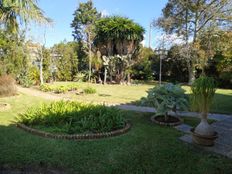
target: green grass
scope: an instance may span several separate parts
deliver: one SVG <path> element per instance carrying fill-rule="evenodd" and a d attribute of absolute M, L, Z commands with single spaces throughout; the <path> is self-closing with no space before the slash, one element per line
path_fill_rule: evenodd
<path fill-rule="evenodd" d="M 200 122 L 200 118 L 192 117 L 181 117 L 184 123 L 189 125 L 193 127 L 196 127 Z M 208 118 L 208 123 L 211 124 L 215 122 L 215 120 L 209 119 Z"/>
<path fill-rule="evenodd" d="M 210 109 L 210 112 L 215 113 L 221 113 L 228 114 L 232 114 L 232 90 L 230 89 L 217 89 L 214 98 L 212 105 Z M 185 89 L 187 94 L 190 94 L 190 87 L 184 86 L 183 88 Z"/>
<path fill-rule="evenodd" d="M 96 89 L 97 93 L 93 94 L 85 95 L 86 94 L 80 95 L 76 95 L 75 93 L 71 92 L 64 94 L 60 94 L 69 98 L 76 99 L 79 101 L 87 102 L 106 103 L 136 104 L 140 104 L 141 101 L 140 101 L 142 97 L 146 97 L 147 95 L 146 91 L 151 88 L 155 85 L 154 83 L 144 84 L 133 85 L 129 86 L 125 85 L 103 85 L 86 83 L 64 82 L 57 82 L 53 84 L 56 85 L 64 85 L 77 84 L 81 88 L 79 89 L 84 89 L 88 87 L 92 87 Z M 216 93 L 211 109 L 210 107 L 210 112 L 219 113 L 232 114 L 232 90 L 218 89 Z M 190 87 L 186 86 L 182 86 L 186 91 L 187 94 L 190 94 Z"/>
<path fill-rule="evenodd" d="M 12 166 L 37 165 L 43 165 L 64 168 L 82 174 L 101 174 L 105 173 L 109 174 L 113 173 L 118 174 L 124 173 L 131 174 L 140 174 L 147 173 L 166 174 L 170 173 L 175 174 L 183 173 L 190 174 L 210 174 L 231 173 L 232 169 L 232 161 L 226 158 L 210 153 L 204 152 L 182 142 L 177 138 L 184 135 L 173 128 L 161 127 L 150 122 L 150 114 L 142 114 L 130 112 L 127 117 L 132 123 L 133 127 L 128 133 L 117 137 L 105 139 L 89 141 L 73 141 L 48 139 L 36 136 L 19 129 L 12 123 L 17 113 L 25 111 L 26 107 L 37 105 L 45 100 L 25 95 L 21 95 L 16 97 L 0 99 L 0 100 L 12 104 L 12 109 L 7 112 L 0 113 L 0 164 Z"/>

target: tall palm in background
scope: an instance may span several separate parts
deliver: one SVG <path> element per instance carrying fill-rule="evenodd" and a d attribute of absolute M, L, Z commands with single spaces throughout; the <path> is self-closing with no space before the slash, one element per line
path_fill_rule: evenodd
<path fill-rule="evenodd" d="M 33 21 L 40 24 L 48 24 L 52 22 L 51 19 L 48 18 L 44 16 L 44 12 L 38 7 L 37 2 L 36 0 L 0 0 L 0 26 L 9 31 L 14 33 L 18 32 L 19 28 L 19 25 L 26 25 L 28 22 Z"/>
<path fill-rule="evenodd" d="M 125 79 L 127 73 L 127 82 L 130 83 L 130 68 L 132 64 L 132 60 L 135 54 L 139 49 L 139 43 L 143 40 L 143 36 L 145 31 L 143 27 L 131 20 L 127 18 L 119 16 L 114 16 L 110 17 L 106 17 L 101 19 L 96 22 L 96 36 L 94 40 L 94 44 L 101 53 L 102 56 L 106 56 L 103 60 L 103 64 L 105 64 L 105 73 L 107 69 L 115 69 L 117 72 L 116 76 L 119 79 L 115 81 L 121 82 Z M 113 60 L 114 61 L 113 65 L 114 67 L 109 67 L 111 61 L 112 65 Z M 106 72 L 105 75 L 106 77 Z"/>

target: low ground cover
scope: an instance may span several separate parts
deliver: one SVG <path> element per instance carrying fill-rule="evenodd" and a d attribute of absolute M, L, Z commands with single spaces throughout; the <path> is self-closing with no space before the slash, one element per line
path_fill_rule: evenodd
<path fill-rule="evenodd" d="M 29 108 L 26 112 L 19 115 L 17 120 L 21 123 L 26 125 L 30 127 L 49 132 L 56 133 L 74 134 L 87 133 L 99 133 L 108 132 L 120 129 L 125 127 L 126 123 L 125 117 L 126 113 L 120 110 L 113 107 L 107 107 L 102 105 L 84 104 L 78 102 L 70 101 L 57 101 L 59 102 L 54 102 L 50 104 L 44 104 L 39 107 L 35 107 Z"/>

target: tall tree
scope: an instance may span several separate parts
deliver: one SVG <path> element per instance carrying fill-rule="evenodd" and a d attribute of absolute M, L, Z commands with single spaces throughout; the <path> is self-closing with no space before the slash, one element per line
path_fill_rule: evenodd
<path fill-rule="evenodd" d="M 120 82 L 125 79 L 125 70 L 131 66 L 132 60 L 135 53 L 138 49 L 140 43 L 143 39 L 144 29 L 138 24 L 127 18 L 122 17 L 118 16 L 113 16 L 111 17 L 106 17 L 101 19 L 97 21 L 96 26 L 96 35 L 94 43 L 101 53 L 102 56 L 104 56 L 103 61 L 104 66 L 105 64 L 105 71 L 111 63 L 112 66 L 112 62 L 115 67 L 111 67 L 111 72 L 114 68 L 116 72 L 116 81 Z M 128 73 L 127 80 L 130 80 L 129 75 L 130 77 L 129 71 Z M 110 61 L 106 59 L 107 56 Z"/>
<path fill-rule="evenodd" d="M 98 13 L 96 8 L 93 5 L 93 4 L 92 0 L 89 0 L 85 3 L 80 3 L 78 8 L 75 10 L 74 14 L 74 18 L 71 24 L 71 27 L 74 29 L 73 34 L 75 40 L 80 41 L 84 41 L 86 44 L 88 49 L 89 63 L 89 74 L 88 78 L 90 82 L 90 80 L 92 71 L 91 72 L 92 64 L 92 48 L 93 40 L 95 36 L 94 29 L 96 20 L 99 18 L 100 18 L 100 13 Z"/>
<path fill-rule="evenodd" d="M 194 80 L 195 76 L 194 71 L 195 73 L 194 63 L 195 65 L 194 59 L 188 54 L 191 50 L 198 41 L 199 34 L 206 28 L 210 27 L 212 24 L 223 28 L 227 25 L 231 24 L 232 18 L 231 14 L 232 12 L 232 0 L 169 0 L 164 9 L 163 10 L 163 15 L 157 20 L 156 24 L 167 32 L 170 33 L 175 33 L 183 37 L 186 43 L 186 48 L 185 46 L 186 53 L 185 53 L 188 65 L 189 71 L 189 81 L 190 83 Z M 192 46 L 188 45 L 192 37 Z"/>
<path fill-rule="evenodd" d="M 57 71 L 58 79 L 64 81 L 69 81 L 73 80 L 78 71 L 78 63 L 77 50 L 77 46 L 78 46 L 76 42 L 70 42 L 66 43 L 62 42 L 56 45 L 52 48 L 53 52 L 56 56 L 56 60 L 54 60 L 54 64 L 56 65 L 58 72 Z"/>
<path fill-rule="evenodd" d="M 4 28 L 5 28 L 11 32 L 17 32 L 19 28 L 19 21 L 21 25 L 22 24 L 26 24 L 30 21 L 34 21 L 38 23 L 50 23 L 51 21 L 52 20 L 44 16 L 44 12 L 38 7 L 37 2 L 36 0 L 1 0 L 0 3 L 0 25 L 4 26 Z"/>

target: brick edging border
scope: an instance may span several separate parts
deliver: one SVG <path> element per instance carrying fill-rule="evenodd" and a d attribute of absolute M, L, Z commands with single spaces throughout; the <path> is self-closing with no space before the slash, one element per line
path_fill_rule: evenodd
<path fill-rule="evenodd" d="M 129 131 L 131 127 L 131 125 L 130 123 L 126 123 L 126 125 L 124 128 L 116 130 L 109 132 L 100 133 L 92 134 L 75 134 L 73 135 L 57 134 L 50 133 L 43 131 L 31 128 L 23 124 L 19 123 L 17 123 L 17 127 L 20 128 L 25 131 L 33 134 L 36 135 L 47 138 L 58 139 L 75 140 L 89 140 L 105 138 L 110 137 L 121 135 Z"/>
<path fill-rule="evenodd" d="M 172 127 L 177 126 L 181 124 L 182 124 L 182 120 L 180 119 L 179 118 L 180 121 L 174 123 L 170 123 L 160 122 L 156 120 L 155 119 L 156 116 L 155 115 L 151 117 L 150 120 L 154 123 L 164 126 L 171 126 Z"/>

